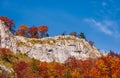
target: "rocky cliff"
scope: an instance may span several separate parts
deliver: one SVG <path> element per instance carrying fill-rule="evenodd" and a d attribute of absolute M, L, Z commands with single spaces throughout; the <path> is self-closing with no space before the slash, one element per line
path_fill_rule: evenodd
<path fill-rule="evenodd" d="M 16 36 L 11 33 L 5 25 L 3 21 L 0 21 L 0 47 L 3 48 L 8 48 L 14 52 L 15 53 L 19 52 L 24 53 L 33 58 L 37 59 L 41 61 L 44 61 L 49 62 L 54 61 L 63 63 L 68 57 L 73 56 L 77 59 L 82 59 L 84 60 L 88 58 L 96 58 L 101 56 L 101 54 L 97 49 L 96 47 L 92 46 L 86 41 L 84 39 L 80 39 L 72 36 L 61 36 L 49 37 L 41 39 L 27 38 L 19 36 Z"/>

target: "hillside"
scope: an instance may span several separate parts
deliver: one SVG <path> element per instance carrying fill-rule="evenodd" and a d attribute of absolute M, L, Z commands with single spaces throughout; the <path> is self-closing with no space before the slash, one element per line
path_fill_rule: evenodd
<path fill-rule="evenodd" d="M 97 48 L 94 46 L 89 44 L 85 39 L 79 38 L 72 36 L 62 36 L 48 37 L 40 39 L 32 38 L 28 38 L 20 36 L 16 36 L 12 34 L 2 20 L 1 22 L 0 20 L 0 78 L 120 78 L 120 55 L 113 52 L 111 52 L 104 56 L 104 53 L 99 52 Z"/>
<path fill-rule="evenodd" d="M 22 52 L 20 53 L 26 54 L 31 57 L 39 60 L 42 61 L 50 62 L 54 61 L 63 63 L 64 62 L 68 59 L 68 57 L 74 56 L 76 59 L 80 59 L 84 60 L 88 58 L 96 58 L 101 56 L 101 54 L 97 49 L 96 47 L 92 46 L 86 41 L 84 39 L 80 39 L 73 36 L 62 36 L 48 37 L 40 39 L 31 38 L 27 38 L 20 36 L 16 36 L 11 33 L 5 25 L 4 22 L 0 21 L 0 32 L 1 40 L 0 47 L 3 48 L 8 48 L 15 53 Z"/>

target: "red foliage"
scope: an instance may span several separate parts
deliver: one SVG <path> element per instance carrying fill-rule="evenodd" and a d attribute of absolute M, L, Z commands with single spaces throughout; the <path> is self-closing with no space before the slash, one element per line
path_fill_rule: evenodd
<path fill-rule="evenodd" d="M 10 57 L 14 54 L 9 50 L 11 49 L 4 48 L 0 48 L 0 57 L 2 57 L 3 58 L 8 56 Z"/>
<path fill-rule="evenodd" d="M 0 16 L 0 20 L 4 21 L 5 25 L 9 28 L 10 31 L 14 31 L 13 28 L 15 26 L 13 20 L 10 19 L 4 16 Z"/>
<path fill-rule="evenodd" d="M 75 57 L 70 57 L 66 60 L 65 65 L 67 66 L 71 69 L 77 68 L 78 66 L 78 59 L 77 61 Z"/>
<path fill-rule="evenodd" d="M 29 28 L 25 25 L 21 25 L 17 31 L 16 34 L 20 36 L 28 37 L 29 38 L 39 38 L 48 37 L 49 36 L 47 32 L 48 31 L 48 27 L 46 26 L 38 26 L 40 27 L 33 26 Z"/>
<path fill-rule="evenodd" d="M 30 38 L 38 38 L 38 28 L 35 26 L 31 26 L 33 27 L 30 27 L 28 31 L 30 35 Z"/>
<path fill-rule="evenodd" d="M 99 58 L 95 59 L 78 60 L 74 57 L 69 57 L 68 60 L 65 61 L 65 63 L 61 63 L 53 62 L 49 63 L 45 62 L 41 62 L 37 60 L 28 61 L 31 63 L 23 62 L 25 61 L 20 61 L 13 63 L 13 67 L 16 75 L 18 78 L 65 78 L 63 77 L 72 78 L 119 78 L 120 76 L 120 59 L 118 55 L 119 54 L 117 54 L 112 51 L 113 53 L 108 54 L 107 56 L 103 56 Z M 9 49 L 1 48 L 0 51 L 0 58 L 3 57 L 12 56 L 12 54 L 10 50 Z M 0 74 L 0 76 L 6 75 L 4 74 Z"/>
<path fill-rule="evenodd" d="M 27 74 L 28 74 L 28 70 L 29 64 L 23 61 L 21 61 L 17 63 L 14 65 L 15 72 L 16 70 L 17 78 L 26 78 Z"/>
<path fill-rule="evenodd" d="M 40 64 L 39 62 L 38 69 L 40 77 L 44 78 L 48 78 L 49 77 L 48 72 L 48 68 L 47 67 L 48 63 L 44 62 Z"/>
<path fill-rule="evenodd" d="M 61 77 L 62 74 L 64 74 L 64 66 L 60 65 L 62 64 L 57 63 L 55 64 L 55 68 L 56 72 L 55 70 L 56 74 L 55 72 L 56 76 L 55 74 L 56 77 Z"/>
<path fill-rule="evenodd" d="M 43 32 L 47 32 L 48 31 L 48 27 L 46 26 L 39 26 L 38 29 L 38 31 Z"/>

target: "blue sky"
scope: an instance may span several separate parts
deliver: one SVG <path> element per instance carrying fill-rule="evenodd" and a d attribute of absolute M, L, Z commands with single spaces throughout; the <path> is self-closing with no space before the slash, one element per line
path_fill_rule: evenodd
<path fill-rule="evenodd" d="M 49 28 L 49 33 L 51 36 L 58 35 L 65 31 L 68 34 L 73 31 L 76 31 L 77 33 L 82 32 L 84 32 L 88 40 L 91 40 L 95 42 L 95 45 L 98 49 L 103 50 L 110 51 L 108 50 L 113 50 L 119 53 L 120 51 L 120 4 L 119 6 L 120 0 L 1 0 L 0 3 L 0 16 L 6 16 L 14 20 L 17 29 L 21 24 L 26 24 L 29 26 L 36 25 L 34 26 L 47 25 Z"/>

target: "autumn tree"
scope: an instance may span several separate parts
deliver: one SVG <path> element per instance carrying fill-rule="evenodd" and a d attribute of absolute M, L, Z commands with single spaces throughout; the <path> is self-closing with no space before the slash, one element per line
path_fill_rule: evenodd
<path fill-rule="evenodd" d="M 49 77 L 48 70 L 48 66 L 47 68 L 48 64 L 47 62 L 42 62 L 42 63 L 38 65 L 38 69 L 40 77 L 44 78 L 48 78 Z"/>
<path fill-rule="evenodd" d="M 11 65 L 13 67 L 14 73 L 13 72 L 14 77 L 21 78 L 120 78 L 120 61 L 119 54 L 114 53 L 114 51 L 109 51 L 111 52 L 107 54 L 109 55 L 99 57 L 95 59 L 89 58 L 85 60 L 79 60 L 72 56 L 68 58 L 65 62 L 66 63 L 61 63 L 53 61 L 54 62 L 41 62 L 41 61 L 21 56 L 18 57 L 18 55 L 16 56 L 17 55 L 13 53 L 8 49 L 4 48 L 0 48 L 0 56 L 1 62 L 6 65 L 7 64 Z M 0 78 L 9 78 L 9 74 L 7 75 L 6 73 L 8 72 L 0 72 Z M 10 74 L 12 74 L 11 72 Z M 13 60 L 15 61 L 12 61 Z"/>
<path fill-rule="evenodd" d="M 15 28 L 15 25 L 13 21 L 14 20 L 12 20 L 5 16 L 0 16 L 0 21 L 1 19 L 4 23 L 13 34 L 15 33 L 14 26 Z"/>
<path fill-rule="evenodd" d="M 55 73 L 56 75 L 54 76 L 61 78 L 63 73 L 64 73 L 64 66 L 62 64 L 58 63 L 56 63 L 55 66 Z"/>
<path fill-rule="evenodd" d="M 65 69 L 67 69 L 65 71 L 66 74 L 69 77 L 77 75 L 73 73 L 77 71 L 80 72 L 81 70 L 79 69 L 79 67 L 81 64 L 80 64 L 81 62 L 79 62 L 75 57 L 69 57 L 65 62 L 64 66 L 65 65 Z M 80 76 L 80 73 L 79 73 Z M 79 70 L 79 71 L 78 70 Z"/>
<path fill-rule="evenodd" d="M 39 37 L 38 34 L 38 28 L 35 26 L 33 26 L 28 29 L 29 37 L 32 38 L 38 38 Z"/>
<path fill-rule="evenodd" d="M 94 68 L 94 60 L 92 59 L 88 59 L 81 62 L 83 63 L 81 65 L 83 66 L 80 66 L 81 72 L 83 73 L 82 76 L 84 78 L 90 78 L 89 73 L 92 68 L 93 66 Z"/>
<path fill-rule="evenodd" d="M 15 63 L 14 66 L 15 73 L 17 74 L 17 78 L 26 78 L 29 71 L 28 72 L 29 66 L 29 64 L 23 61 L 19 61 Z"/>
<path fill-rule="evenodd" d="M 49 37 L 49 36 L 48 32 L 47 34 L 48 28 L 47 26 L 38 26 L 40 27 L 33 26 L 29 28 L 28 29 L 28 25 L 27 27 L 24 23 L 23 25 L 21 25 L 18 29 L 16 33 L 18 36 L 22 36 L 30 38 L 38 38 Z"/>
<path fill-rule="evenodd" d="M 103 56 L 97 59 L 96 60 L 94 67 L 91 69 L 89 73 L 92 78 L 119 78 L 120 76 L 120 59 L 117 57 L 112 55 L 112 58 L 109 54 L 108 56 Z"/>
<path fill-rule="evenodd" d="M 23 25 L 22 24 L 16 32 L 17 35 L 19 36 L 23 36 L 28 37 L 28 26 L 24 24 Z"/>
<path fill-rule="evenodd" d="M 14 55 L 13 54 L 9 49 L 5 48 L 0 48 L 0 58 L 5 61 L 7 62 L 11 62 L 10 58 Z"/>
<path fill-rule="evenodd" d="M 38 29 L 40 39 L 41 38 L 46 37 L 48 29 L 48 27 L 46 26 L 39 26 Z"/>

